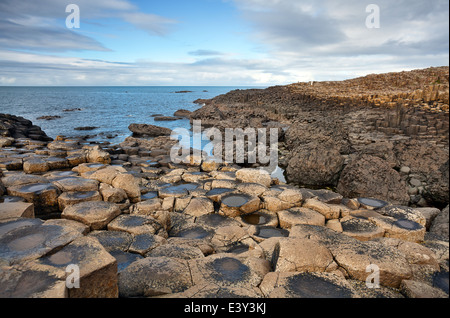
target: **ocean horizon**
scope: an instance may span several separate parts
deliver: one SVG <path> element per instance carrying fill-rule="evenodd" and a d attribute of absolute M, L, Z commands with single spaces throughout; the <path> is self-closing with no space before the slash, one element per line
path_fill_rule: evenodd
<path fill-rule="evenodd" d="M 112 144 L 117 144 L 125 140 L 132 133 L 127 129 L 131 123 L 151 124 L 172 129 L 179 128 L 190 129 L 190 119 L 182 119 L 174 121 L 155 121 L 153 115 L 171 116 L 179 109 L 194 111 L 203 106 L 193 103 L 198 99 L 209 99 L 236 89 L 262 89 L 266 87 L 248 86 L 0 86 L 0 113 L 10 114 L 23 117 L 32 121 L 34 125 L 40 126 L 50 137 L 55 138 L 59 135 L 67 137 L 83 137 L 88 136 L 87 141 L 98 142 L 108 142 Z M 52 120 L 39 119 L 44 116 L 55 116 Z M 91 130 L 74 130 L 85 127 L 97 127 Z"/>

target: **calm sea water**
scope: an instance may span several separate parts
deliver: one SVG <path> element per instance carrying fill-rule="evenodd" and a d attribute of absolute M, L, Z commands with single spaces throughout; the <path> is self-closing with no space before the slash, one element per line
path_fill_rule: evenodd
<path fill-rule="evenodd" d="M 189 120 L 185 119 L 172 122 L 155 122 L 152 115 L 159 114 L 167 116 L 173 116 L 174 112 L 180 109 L 195 110 L 202 106 L 193 103 L 197 98 L 208 99 L 235 89 L 246 89 L 255 87 L 0 87 L 0 113 L 6 113 L 24 117 L 42 128 L 50 137 L 54 138 L 58 135 L 63 135 L 69 137 L 89 135 L 95 135 L 90 141 L 108 141 L 114 144 L 119 143 L 132 134 L 127 127 L 132 123 L 152 124 L 173 129 L 178 127 L 189 129 L 190 125 Z M 42 116 L 61 116 L 61 118 L 49 121 L 36 119 Z M 76 127 L 100 127 L 91 131 L 75 131 Z M 78 107 L 82 111 L 64 112 L 65 109 L 73 109 Z M 175 93 L 180 91 L 193 91 L 189 93 Z"/>

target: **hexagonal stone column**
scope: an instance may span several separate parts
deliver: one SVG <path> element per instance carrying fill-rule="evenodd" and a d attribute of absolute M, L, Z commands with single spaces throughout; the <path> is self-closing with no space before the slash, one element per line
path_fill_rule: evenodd
<path fill-rule="evenodd" d="M 64 218 L 81 222 L 89 226 L 90 226 L 91 230 L 99 230 L 103 229 L 116 217 L 121 214 L 119 207 L 113 203 L 100 201 L 94 201 L 92 202 L 85 202 L 66 207 L 63 212 L 61 216 Z"/>
<path fill-rule="evenodd" d="M 80 237 L 56 253 L 42 258 L 38 261 L 40 264 L 52 266 L 60 269 L 66 271 L 69 265 L 74 265 L 78 266 L 79 272 L 79 288 L 72 288 L 68 289 L 69 298 L 116 298 L 118 295 L 117 260 L 106 251 L 96 238 L 89 237 Z"/>
<path fill-rule="evenodd" d="M 31 184 L 15 186 L 8 188 L 8 194 L 12 196 L 16 196 L 24 198 L 27 202 L 35 204 L 35 212 L 37 217 L 44 217 L 58 211 L 58 197 L 60 192 L 55 186 L 50 183 L 37 183 L 35 184 Z"/>

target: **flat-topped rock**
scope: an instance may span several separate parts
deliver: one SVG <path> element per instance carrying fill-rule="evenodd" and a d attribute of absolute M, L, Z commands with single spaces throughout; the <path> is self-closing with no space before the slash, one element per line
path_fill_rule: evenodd
<path fill-rule="evenodd" d="M 24 161 L 23 165 L 23 169 L 25 173 L 30 173 L 28 174 L 37 173 L 41 173 L 46 172 L 50 170 L 50 168 L 48 164 L 45 160 L 37 158 L 32 159 Z"/>
<path fill-rule="evenodd" d="M 103 230 L 99 231 L 95 231 L 91 232 L 88 236 L 96 238 L 105 249 L 106 251 L 110 252 L 117 251 L 121 251 L 126 252 L 129 248 L 133 241 L 134 237 L 130 234 L 126 232 L 118 231 L 110 231 Z"/>
<path fill-rule="evenodd" d="M 56 186 L 63 192 L 81 192 L 98 191 L 99 186 L 99 182 L 95 180 L 81 178 L 75 177 L 69 177 L 61 179 L 51 182 Z"/>
<path fill-rule="evenodd" d="M 252 183 L 257 183 L 267 187 L 270 187 L 272 180 L 271 176 L 270 175 L 267 171 L 260 169 L 241 169 L 236 172 L 236 178 L 241 181 L 243 182 Z"/>
<path fill-rule="evenodd" d="M 131 174 L 127 173 L 119 173 L 114 179 L 111 184 L 113 187 L 122 189 L 125 191 L 131 202 L 135 203 L 136 202 L 140 202 L 141 198 L 141 193 L 139 184 L 139 180 Z"/>
<path fill-rule="evenodd" d="M 186 260 L 166 257 L 148 257 L 137 261 L 128 266 L 119 276 L 119 291 L 120 297 L 152 297 L 182 292 L 193 286 L 190 270 Z"/>
<path fill-rule="evenodd" d="M 81 148 L 81 147 L 78 142 L 74 141 L 60 141 L 56 140 L 58 141 L 54 141 L 47 144 L 47 148 L 51 150 L 64 150 L 66 151 L 73 150 Z"/>
<path fill-rule="evenodd" d="M 16 196 L 24 198 L 28 202 L 34 204 L 35 208 L 35 213 L 39 216 L 54 212 L 58 210 L 58 197 L 60 193 L 59 189 L 50 183 L 36 183 L 34 184 L 29 184 L 10 187 L 8 189 L 8 194 L 12 196 Z"/>
<path fill-rule="evenodd" d="M 257 197 L 252 196 L 245 194 L 232 193 L 222 197 L 221 201 L 221 205 L 219 213 L 229 217 L 235 217 L 247 214 L 252 213 L 260 209 L 261 205 L 261 200 Z"/>
<path fill-rule="evenodd" d="M 66 273 L 54 268 L 41 266 L 35 263 L 29 263 L 0 268 L 0 284 L 2 287 L 0 290 L 0 298 L 47 298 L 51 299 L 68 297 L 68 291 L 66 287 L 65 274 Z"/>
<path fill-rule="evenodd" d="M 189 192 L 194 190 L 200 187 L 200 184 L 196 183 L 188 183 L 186 184 L 182 184 L 178 185 L 170 186 L 160 189 L 158 193 L 160 198 L 173 197 L 177 198 L 182 197 L 183 197 L 189 194 Z"/>
<path fill-rule="evenodd" d="M 144 215 L 121 215 L 108 224 L 108 231 L 122 231 L 127 232 L 133 235 L 137 235 L 149 233 L 150 234 L 163 234 L 164 230 L 162 225 L 158 222 L 153 217 Z"/>
<path fill-rule="evenodd" d="M 41 258 L 38 262 L 42 264 L 55 267 L 65 271 L 68 266 L 75 264 L 78 266 L 80 275 L 79 288 L 72 288 L 68 290 L 70 298 L 118 298 L 117 260 L 111 256 L 95 238 L 91 237 L 80 237 L 54 254 Z"/>
<path fill-rule="evenodd" d="M 136 253 L 145 256 L 151 251 L 156 248 L 160 246 L 164 246 L 167 244 L 167 240 L 160 236 L 148 233 L 143 234 L 135 235 L 131 244 L 128 249 L 129 252 Z"/>
<path fill-rule="evenodd" d="M 0 220 L 6 220 L 18 218 L 34 218 L 35 214 L 34 213 L 34 206 L 32 203 L 18 202 L 6 202 L 0 203 Z"/>
<path fill-rule="evenodd" d="M 348 217 L 350 218 L 345 218 L 341 220 L 341 224 L 343 231 L 343 233 L 347 235 L 357 239 L 361 241 L 369 241 L 378 238 L 383 237 L 385 233 L 385 230 L 377 226 L 373 223 L 367 220 L 360 218 L 356 218 Z"/>
<path fill-rule="evenodd" d="M 279 273 L 268 273 L 261 284 L 260 287 L 264 295 L 269 298 L 361 298 L 358 294 L 346 280 L 344 277 L 329 273 L 286 273 L 283 272 Z"/>
<path fill-rule="evenodd" d="M 102 169 L 106 167 L 106 165 L 102 163 L 83 163 L 73 168 L 72 171 L 76 172 L 80 174 L 92 171 L 96 171 Z"/>
<path fill-rule="evenodd" d="M 70 227 L 54 225 L 48 225 L 36 224 L 32 222 L 28 225 L 20 220 L 0 224 L 0 263 L 10 265 L 20 263 L 29 260 L 36 259 L 56 249 L 66 245 L 82 235 L 81 233 Z"/>
<path fill-rule="evenodd" d="M 102 197 L 98 191 L 93 191 L 81 192 L 77 191 L 79 192 L 65 192 L 61 194 L 58 198 L 58 202 L 59 208 L 62 212 L 68 206 L 77 204 L 85 202 L 96 201 L 102 201 Z"/>
<path fill-rule="evenodd" d="M 64 218 L 81 222 L 89 226 L 93 230 L 99 230 L 103 229 L 115 218 L 121 214 L 119 207 L 113 203 L 100 201 L 93 201 L 91 202 L 84 202 L 69 206 L 66 207 L 62 213 L 62 218 Z"/>
<path fill-rule="evenodd" d="M 18 186 L 23 185 L 39 183 L 47 183 L 48 181 L 45 177 L 36 175 L 28 175 L 23 173 L 19 173 L 17 174 L 9 175 L 2 178 L 1 180 L 5 187 L 9 188 L 10 187 Z"/>
<path fill-rule="evenodd" d="M 404 255 L 396 249 L 375 241 L 366 242 L 362 242 L 344 234 L 323 227 L 308 225 L 297 225 L 291 229 L 289 237 L 305 238 L 319 242 L 327 247 L 332 254 L 335 262 L 347 272 L 350 277 L 365 282 L 368 275 L 366 271 L 369 265 L 374 264 L 378 266 L 380 270 L 380 284 L 384 286 L 398 288 L 403 279 L 408 279 L 412 277 L 412 270 Z"/>
<path fill-rule="evenodd" d="M 205 215 L 210 214 L 215 212 L 213 201 L 209 200 L 208 198 L 202 197 L 198 197 L 196 198 L 192 198 L 192 199 L 188 205 L 184 210 L 184 213 L 195 217 L 199 217 L 203 215 Z"/>
<path fill-rule="evenodd" d="M 239 225 L 239 223 L 237 220 L 218 214 L 206 214 L 208 215 L 203 215 L 197 218 L 196 217 L 195 223 L 201 225 L 203 225 L 209 228 L 218 229 L 223 227 L 235 225 Z"/>
<path fill-rule="evenodd" d="M 279 221 L 276 213 L 271 212 L 266 210 L 261 210 L 256 212 L 242 216 L 238 219 L 245 225 L 264 226 L 278 227 L 279 223 Z"/>
<path fill-rule="evenodd" d="M 203 258 L 205 257 L 202 251 L 198 247 L 190 246 L 179 246 L 171 244 L 165 244 L 156 247 L 150 250 L 146 255 L 146 257 L 167 257 L 187 260 L 194 259 Z"/>
<path fill-rule="evenodd" d="M 189 266 L 191 270 L 191 274 L 194 284 L 208 283 L 212 285 L 228 287 L 232 286 L 237 287 L 249 288 L 258 286 L 264 277 L 270 270 L 270 265 L 268 261 L 258 258 L 240 258 L 232 256 L 228 254 L 216 254 L 206 258 L 191 260 L 189 262 Z"/>
<path fill-rule="evenodd" d="M 152 125 L 142 124 L 131 124 L 128 128 L 133 134 L 133 135 L 138 137 L 141 136 L 155 137 L 164 136 L 169 136 L 172 132 L 172 130 L 167 128 L 160 127 Z"/>
<path fill-rule="evenodd" d="M 285 229 L 289 229 L 296 225 L 301 224 L 308 224 L 312 225 L 325 226 L 325 222 L 326 220 L 325 216 L 320 213 L 310 209 L 302 207 L 293 208 L 286 210 L 277 212 L 278 218 L 279 219 L 280 227 Z"/>

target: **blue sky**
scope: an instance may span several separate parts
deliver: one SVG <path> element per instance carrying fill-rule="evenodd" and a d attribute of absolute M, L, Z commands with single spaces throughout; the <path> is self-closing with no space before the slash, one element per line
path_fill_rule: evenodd
<path fill-rule="evenodd" d="M 340 80 L 369 74 L 448 65 L 448 28 L 449 0 L 313 0 L 169 0 L 161 1 L 117 0 L 0 0 L 0 85 L 187 85 L 266 86 L 313 80 Z M 80 7 L 80 29 L 68 29 L 65 24 L 67 15 L 65 7 L 72 3 Z M 368 29 L 365 24 L 368 14 L 365 7 L 374 2 L 380 7 L 380 28 Z"/>

